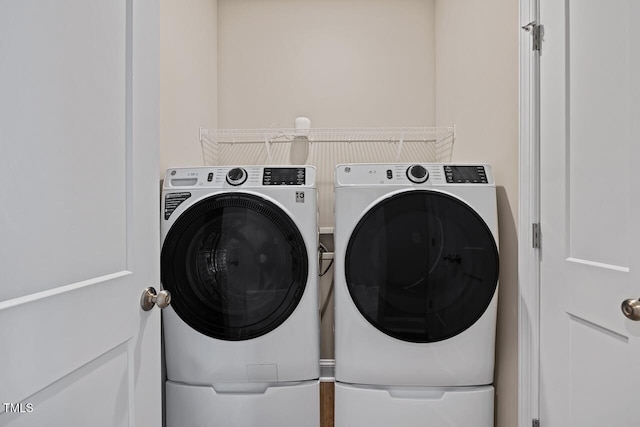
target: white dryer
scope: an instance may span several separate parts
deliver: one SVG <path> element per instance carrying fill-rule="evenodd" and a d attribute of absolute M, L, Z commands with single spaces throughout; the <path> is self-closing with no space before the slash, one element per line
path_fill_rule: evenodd
<path fill-rule="evenodd" d="M 406 414 L 395 422 L 404 426 L 493 426 L 493 380 L 498 278 L 498 233 L 495 186 L 489 165 L 420 164 L 351 164 L 337 166 L 335 178 L 335 301 L 336 427 L 348 427 L 388 425 L 389 417 Z"/>
<path fill-rule="evenodd" d="M 171 292 L 172 304 L 162 312 L 166 363 L 167 427 L 280 425 L 285 426 L 318 425 L 319 415 L 319 323 L 317 281 L 317 251 L 318 243 L 315 169 L 310 166 L 262 167 L 234 167 L 177 168 L 168 170 L 163 187 L 161 233 L 162 238 L 161 275 L 163 288 Z M 286 421 L 281 414 L 287 410 Z"/>

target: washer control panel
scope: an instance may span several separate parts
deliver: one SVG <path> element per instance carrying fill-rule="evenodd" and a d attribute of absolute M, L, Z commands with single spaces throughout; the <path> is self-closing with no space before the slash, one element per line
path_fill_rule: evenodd
<path fill-rule="evenodd" d="M 179 188 L 250 188 L 269 186 L 301 186 L 315 188 L 316 171 L 314 166 L 222 166 L 218 167 L 174 168 L 167 171 L 164 183 L 164 189 Z"/>

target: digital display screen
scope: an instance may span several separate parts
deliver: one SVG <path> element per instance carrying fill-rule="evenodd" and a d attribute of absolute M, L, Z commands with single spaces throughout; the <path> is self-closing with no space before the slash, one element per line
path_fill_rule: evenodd
<path fill-rule="evenodd" d="M 264 168 L 263 185 L 305 185 L 305 168 Z"/>
<path fill-rule="evenodd" d="M 448 165 L 444 167 L 447 182 L 450 183 L 489 183 L 488 182 L 485 170 L 483 166 L 450 166 Z"/>

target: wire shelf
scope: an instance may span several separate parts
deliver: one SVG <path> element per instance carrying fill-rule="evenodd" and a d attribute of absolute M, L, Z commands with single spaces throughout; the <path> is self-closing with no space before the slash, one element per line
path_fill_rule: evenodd
<path fill-rule="evenodd" d="M 310 142 L 307 163 L 316 165 L 314 160 L 326 157 L 328 153 L 335 157 L 336 163 L 361 162 L 450 162 L 455 136 L 455 127 L 447 127 L 366 128 L 324 128 L 301 130 L 290 128 L 256 129 L 200 129 L 200 139 L 202 146 L 204 164 L 209 166 L 239 164 L 252 165 L 283 165 L 290 164 L 291 146 L 297 136 L 305 138 Z"/>
<path fill-rule="evenodd" d="M 309 145 L 302 151 L 307 153 L 304 164 L 315 165 L 320 211 L 320 227 L 333 227 L 333 177 L 335 166 L 342 163 L 450 163 L 455 139 L 455 126 L 447 127 L 362 128 L 319 128 L 304 129 L 282 128 L 256 129 L 200 129 L 200 138 L 205 166 L 280 165 L 301 164 L 297 161 L 292 162 L 294 144 L 300 141 Z"/>

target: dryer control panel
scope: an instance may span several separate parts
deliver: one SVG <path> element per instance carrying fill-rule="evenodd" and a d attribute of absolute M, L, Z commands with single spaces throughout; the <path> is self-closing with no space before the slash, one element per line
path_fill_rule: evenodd
<path fill-rule="evenodd" d="M 344 164 L 336 166 L 336 174 L 335 178 L 337 186 L 364 185 L 400 185 L 421 186 L 444 185 L 494 185 L 490 166 L 485 164 L 455 164 L 418 163 L 414 164 Z"/>

